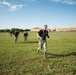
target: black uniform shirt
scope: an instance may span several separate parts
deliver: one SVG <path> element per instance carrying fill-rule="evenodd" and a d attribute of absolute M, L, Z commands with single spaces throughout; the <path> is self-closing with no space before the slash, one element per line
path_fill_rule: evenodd
<path fill-rule="evenodd" d="M 24 34 L 25 37 L 29 35 L 28 34 L 27 32 L 25 33 Z"/>
<path fill-rule="evenodd" d="M 16 36 L 20 35 L 19 34 L 19 32 L 17 31 L 13 34 Z"/>
<path fill-rule="evenodd" d="M 41 38 L 42 36 L 42 40 L 45 40 L 46 39 L 46 35 L 49 39 L 48 31 L 46 30 L 40 30 L 38 33 Z"/>

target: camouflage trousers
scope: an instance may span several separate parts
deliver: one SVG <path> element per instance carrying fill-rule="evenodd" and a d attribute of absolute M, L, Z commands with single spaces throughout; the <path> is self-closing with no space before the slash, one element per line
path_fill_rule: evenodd
<path fill-rule="evenodd" d="M 27 36 L 24 36 L 24 41 L 28 40 L 27 39 Z"/>
<path fill-rule="evenodd" d="M 16 44 L 18 37 L 18 36 L 14 36 L 14 41 Z"/>
<path fill-rule="evenodd" d="M 47 51 L 47 44 L 46 40 L 42 40 L 38 39 L 39 43 L 39 44 L 38 50 L 42 49 L 43 46 L 44 48 L 44 53 L 48 52 Z"/>

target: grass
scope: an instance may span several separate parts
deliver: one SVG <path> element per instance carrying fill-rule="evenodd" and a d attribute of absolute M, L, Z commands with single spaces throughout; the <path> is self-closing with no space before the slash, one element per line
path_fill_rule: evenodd
<path fill-rule="evenodd" d="M 23 37 L 23 33 L 20 33 L 19 36 L 18 40 L 16 44 L 14 44 L 14 39 L 13 35 L 12 37 L 7 33 L 0 33 L 0 75 L 76 75 L 76 32 L 51 32 L 49 33 L 50 37 L 51 38 L 47 39 L 48 45 L 48 54 L 47 52 L 46 57 L 48 58 L 44 59 L 43 54 L 43 50 L 42 50 L 38 53 L 37 54 L 38 41 L 36 36 L 37 32 L 29 32 L 29 36 L 27 41 L 25 43 Z"/>

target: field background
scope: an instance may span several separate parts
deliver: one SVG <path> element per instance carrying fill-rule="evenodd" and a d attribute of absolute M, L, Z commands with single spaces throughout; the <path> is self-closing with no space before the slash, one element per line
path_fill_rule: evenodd
<path fill-rule="evenodd" d="M 48 52 L 46 56 L 48 58 L 44 59 L 43 54 L 43 50 L 42 50 L 38 53 L 37 54 L 38 41 L 36 36 L 37 32 L 28 32 L 29 34 L 29 36 L 26 42 L 24 42 L 23 33 L 20 33 L 19 36 L 18 40 L 16 44 L 14 42 L 14 36 L 11 37 L 9 34 L 10 33 L 0 33 L 0 75 L 76 75 L 76 32 L 51 32 L 49 33 L 50 37 L 49 40 L 47 37 L 48 48 Z"/>

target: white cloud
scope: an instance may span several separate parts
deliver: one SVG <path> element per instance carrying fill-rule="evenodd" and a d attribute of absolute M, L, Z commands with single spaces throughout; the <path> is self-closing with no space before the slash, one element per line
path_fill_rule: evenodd
<path fill-rule="evenodd" d="M 76 1 L 71 0 L 69 1 L 70 0 L 67 0 L 63 1 L 63 3 L 73 5 L 71 4 L 76 4 Z"/>
<path fill-rule="evenodd" d="M 53 0 L 51 1 L 57 2 L 61 2 L 61 0 Z"/>
<path fill-rule="evenodd" d="M 35 1 L 37 0 L 28 0 L 26 1 L 31 2 Z"/>
<path fill-rule="evenodd" d="M 0 2 L 0 4 L 7 5 L 8 6 L 12 5 L 8 2 L 4 1 L 2 2 Z"/>
<path fill-rule="evenodd" d="M 14 5 L 10 6 L 9 11 L 14 11 L 19 9 L 23 7 L 25 5 L 21 4 L 18 4 L 20 5 Z"/>
<path fill-rule="evenodd" d="M 58 2 L 71 5 L 76 4 L 76 1 L 74 0 L 52 0 L 50 1 L 57 2 Z"/>
<path fill-rule="evenodd" d="M 2 2 L 0 2 L 1 5 L 5 5 L 9 7 L 9 11 L 14 11 L 19 9 L 25 6 L 26 5 L 21 4 L 17 5 L 19 4 L 15 4 L 13 5 L 8 2 L 4 1 Z"/>

